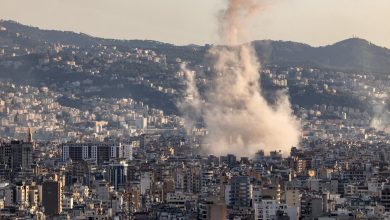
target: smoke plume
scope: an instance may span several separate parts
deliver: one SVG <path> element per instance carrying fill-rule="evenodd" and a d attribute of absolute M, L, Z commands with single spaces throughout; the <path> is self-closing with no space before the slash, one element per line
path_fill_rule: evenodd
<path fill-rule="evenodd" d="M 186 124 L 187 132 L 188 133 L 190 133 L 192 128 L 195 126 L 195 122 L 201 119 L 202 115 L 202 110 L 203 108 L 201 98 L 198 91 L 196 84 L 196 77 L 195 72 L 188 69 L 186 64 L 181 64 L 181 69 L 185 75 L 187 88 L 186 89 L 187 97 L 186 95 L 186 100 L 183 102 L 178 103 L 178 107 L 181 111 L 183 114 L 184 119 Z"/>
<path fill-rule="evenodd" d="M 227 8 L 221 11 L 219 15 L 219 32 L 220 38 L 224 44 L 233 45 L 237 44 L 239 40 L 242 40 L 246 38 L 246 34 L 245 29 L 250 17 L 251 17 L 260 11 L 265 6 L 263 2 L 265 0 L 228 0 Z"/>
<path fill-rule="evenodd" d="M 371 127 L 375 128 L 376 130 L 383 131 L 387 133 L 390 133 L 390 113 L 388 109 L 388 105 L 384 103 L 378 103 L 373 105 L 373 111 L 374 115 L 371 121 Z"/>
<path fill-rule="evenodd" d="M 201 116 L 209 132 L 205 142 L 209 146 L 207 150 L 210 154 L 221 155 L 231 153 L 241 156 L 252 156 L 259 150 L 271 151 L 276 150 L 281 150 L 285 153 L 289 153 L 290 147 L 298 144 L 300 131 L 299 124 L 293 115 L 288 97 L 285 93 L 280 93 L 277 102 L 271 106 L 261 94 L 260 81 L 260 64 L 253 48 L 250 44 L 237 45 L 245 36 L 245 27 L 250 17 L 264 7 L 261 1 L 247 0 L 229 0 L 226 10 L 221 11 L 219 18 L 221 42 L 228 46 L 214 46 L 208 51 L 213 61 L 212 67 L 213 77 L 202 101 L 197 88 L 194 73 L 182 67 L 187 76 L 187 94 L 192 98 L 189 103 L 179 106 L 186 116 L 193 115 L 185 118 L 191 120 Z"/>

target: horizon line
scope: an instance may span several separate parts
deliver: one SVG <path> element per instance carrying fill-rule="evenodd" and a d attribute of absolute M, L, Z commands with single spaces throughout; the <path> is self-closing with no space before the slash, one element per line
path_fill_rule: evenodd
<path fill-rule="evenodd" d="M 85 35 L 92 38 L 97 38 L 105 40 L 129 41 L 149 41 L 153 42 L 166 44 L 170 44 L 174 46 L 195 46 L 202 47 L 208 45 L 222 45 L 217 43 L 209 43 L 199 44 L 195 43 L 181 44 L 171 42 L 167 42 L 153 39 L 135 39 L 137 38 L 129 39 L 125 39 L 106 37 L 98 36 L 90 34 L 83 32 L 77 32 L 73 30 L 50 29 L 43 28 L 29 24 L 22 23 L 18 21 L 10 19 L 6 19 L 0 18 L 0 24 L 4 22 L 11 22 L 19 25 L 37 29 L 43 31 L 52 31 L 65 32 L 69 32 L 82 35 Z M 364 38 L 361 38 L 353 33 L 350 38 L 343 39 L 330 44 L 314 45 L 309 43 L 290 40 L 272 39 L 257 39 L 240 43 L 240 44 L 244 44 L 251 43 L 258 41 L 265 41 L 284 42 L 288 42 L 302 44 L 307 45 L 314 48 L 319 48 L 329 46 L 348 40 L 355 39 L 359 39 L 367 42 L 381 48 L 390 49 L 388 47 L 374 43 L 371 41 Z"/>

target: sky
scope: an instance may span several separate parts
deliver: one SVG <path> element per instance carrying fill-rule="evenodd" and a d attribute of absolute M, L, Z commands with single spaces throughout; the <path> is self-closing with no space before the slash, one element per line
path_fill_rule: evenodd
<path fill-rule="evenodd" d="M 0 0 L 0 19 L 11 20 L 45 29 L 54 29 L 81 32 L 99 37 L 121 39 L 145 39 L 156 40 L 180 45 L 195 44 L 218 43 L 217 22 L 216 17 L 219 11 L 226 6 L 226 0 Z M 354 36 L 366 39 L 376 44 L 390 48 L 390 0 L 262 0 L 268 3 L 266 9 L 254 17 L 248 28 L 248 40 L 260 40 L 264 39 L 297 41 L 316 46 L 327 45 Z"/>

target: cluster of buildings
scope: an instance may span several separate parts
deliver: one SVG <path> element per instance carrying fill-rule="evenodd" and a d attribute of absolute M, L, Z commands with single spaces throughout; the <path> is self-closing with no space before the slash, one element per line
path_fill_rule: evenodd
<path fill-rule="evenodd" d="M 108 137 L 112 138 L 136 136 L 145 133 L 168 132 L 175 132 L 177 125 L 182 123 L 182 119 L 174 115 L 168 115 L 152 104 L 157 100 L 161 105 L 170 106 L 173 104 L 166 104 L 162 97 L 178 95 L 175 84 L 171 84 L 177 76 L 171 72 L 177 65 L 176 60 L 174 67 L 167 60 L 166 55 L 149 49 L 136 48 L 125 43 L 121 44 L 107 41 L 107 45 L 93 43 L 80 46 L 62 43 L 52 43 L 36 40 L 22 31 L 20 33 L 13 28 L 19 24 L 7 21 L 0 21 L 0 37 L 2 41 L 0 47 L 0 69 L 2 73 L 0 85 L 0 126 L 1 138 L 8 140 L 25 138 L 30 127 L 33 131 L 36 140 L 62 142 L 79 139 L 94 140 L 102 140 Z M 141 98 L 143 93 L 150 93 L 150 97 L 156 96 L 155 100 L 148 101 Z"/>
<path fill-rule="evenodd" d="M 389 112 L 386 105 L 388 97 L 390 85 L 385 75 L 371 73 L 369 74 L 337 72 L 319 69 L 296 67 L 283 67 L 274 66 L 263 70 L 263 76 L 271 86 L 282 88 L 289 89 L 293 99 L 300 98 L 302 103 L 295 103 L 293 107 L 294 113 L 301 121 L 303 132 L 302 136 L 311 140 L 326 139 L 335 141 L 352 140 L 375 141 L 388 141 L 388 134 Z M 325 104 L 315 104 L 322 101 Z"/>
<path fill-rule="evenodd" d="M 0 130 L 3 139 L 11 140 L 24 138 L 28 134 L 28 130 L 32 129 L 36 139 L 43 141 L 54 141 L 61 142 L 79 139 L 89 139 L 102 140 L 107 137 L 130 136 L 138 135 L 147 132 L 151 133 L 155 132 L 172 131 L 176 129 L 174 125 L 180 122 L 179 118 L 175 116 L 168 116 L 164 115 L 163 111 L 151 108 L 141 102 L 137 102 L 129 98 L 125 99 L 113 98 L 93 98 L 84 101 L 83 106 L 90 106 L 87 108 L 74 108 L 61 105 L 58 100 L 62 97 L 61 93 L 51 91 L 46 87 L 37 88 L 32 86 L 16 85 L 6 81 L 0 83 Z"/>
<path fill-rule="evenodd" d="M 173 105 L 167 101 L 179 98 L 185 85 L 185 75 L 180 70 L 181 58 L 173 59 L 152 50 L 94 44 L 83 47 L 43 42 L 28 45 L 30 38 L 22 34 L 10 32 L 0 24 L 0 37 L 15 39 L 0 45 L 0 70 L 9 74 L 0 83 L 0 213 L 0 219 L 117 219 L 204 219 L 309 220 L 390 219 L 390 149 L 389 136 L 386 132 L 388 115 L 385 105 L 390 86 L 384 75 L 333 72 L 311 68 L 270 66 L 262 71 L 262 79 L 267 86 L 289 89 L 291 94 L 304 97 L 306 103 L 295 103 L 293 109 L 302 126 L 302 139 L 300 146 L 292 147 L 290 152 L 264 152 L 259 149 L 255 156 L 238 158 L 234 155 L 204 155 L 200 149 L 203 137 L 209 134 L 206 128 L 193 128 L 191 135 L 185 132 L 182 118 L 145 103 L 160 102 L 160 107 Z M 209 68 L 195 63 L 190 67 L 200 73 L 196 80 L 201 87 L 209 85 Z M 39 84 L 17 83 L 11 78 L 19 71 L 39 78 Z M 330 100 L 327 104 L 311 104 L 312 97 Z M 135 101 L 139 93 L 147 93 L 150 100 Z M 52 74 L 58 76 L 60 80 L 52 78 Z M 128 94 L 126 98 L 116 92 Z M 369 108 L 358 103 L 368 104 Z"/>
<path fill-rule="evenodd" d="M 234 155 L 217 156 L 209 155 L 200 155 L 190 139 L 184 136 L 162 135 L 142 135 L 123 140 L 109 140 L 94 142 L 73 141 L 55 145 L 33 142 L 31 132 L 26 141 L 2 142 L 0 146 L 0 219 L 257 219 L 261 220 L 282 219 L 318 219 L 322 220 L 345 219 L 390 219 L 390 184 L 388 180 L 389 174 L 390 145 L 384 142 L 315 140 L 304 139 L 300 148 L 292 148 L 287 157 L 282 156 L 283 152 L 275 151 L 268 154 L 260 150 L 253 158 L 242 157 L 238 158 Z"/>
<path fill-rule="evenodd" d="M 128 45 L 122 42 L 105 41 L 106 45 L 97 41 L 78 45 L 61 43 L 35 42 L 27 33 L 15 31 L 12 22 L 0 21 L 0 35 L 4 41 L 0 46 L 0 70 L 15 76 L 20 72 L 39 80 L 39 86 L 14 84 L 12 80 L 1 82 L 0 110 L 2 138 L 24 138 L 29 127 L 33 129 L 38 140 L 62 142 L 82 138 L 90 140 L 102 140 L 108 137 L 137 136 L 143 133 L 174 132 L 182 127 L 183 120 L 176 116 L 175 104 L 180 98 L 185 87 L 185 75 L 180 69 L 180 65 L 185 62 L 197 73 L 197 84 L 202 88 L 210 83 L 210 67 L 194 60 L 186 60 L 178 51 L 172 55 L 172 51 L 154 47 L 143 49 Z M 330 139 L 336 141 L 347 139 L 377 140 L 386 138 L 386 134 L 370 129 L 386 130 L 389 115 L 385 105 L 390 86 L 385 75 L 366 73 L 347 73 L 307 67 L 293 67 L 267 66 L 262 69 L 262 81 L 269 86 L 289 89 L 291 94 L 305 94 L 300 98 L 308 103 L 295 103 L 296 98 L 292 97 L 294 112 L 302 121 L 303 137 L 313 140 L 320 139 Z M 318 101 L 328 104 L 311 104 Z"/>

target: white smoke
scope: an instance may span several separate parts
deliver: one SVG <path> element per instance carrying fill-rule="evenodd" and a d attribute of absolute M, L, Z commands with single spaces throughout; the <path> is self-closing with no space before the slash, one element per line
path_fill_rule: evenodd
<path fill-rule="evenodd" d="M 223 43 L 231 46 L 237 44 L 240 40 L 244 40 L 246 37 L 246 25 L 248 24 L 249 18 L 257 13 L 265 7 L 264 0 L 227 0 L 227 8 L 221 11 L 219 15 L 219 30 L 220 38 L 223 42 Z"/>
<path fill-rule="evenodd" d="M 186 100 L 183 102 L 178 103 L 178 107 L 183 114 L 184 119 L 186 124 L 185 125 L 187 128 L 187 133 L 191 133 L 191 129 L 195 126 L 195 122 L 199 120 L 202 116 L 202 112 L 201 112 L 203 108 L 201 98 L 199 94 L 198 89 L 196 85 L 196 77 L 195 72 L 188 69 L 186 64 L 182 64 L 180 67 L 184 74 L 185 74 L 186 82 Z"/>
<path fill-rule="evenodd" d="M 375 128 L 377 130 L 383 131 L 387 133 L 390 133 L 390 113 L 387 107 L 386 103 L 381 103 L 373 105 L 373 109 L 374 115 L 373 119 L 371 121 L 371 127 Z"/>
<path fill-rule="evenodd" d="M 193 73 L 186 68 L 182 68 L 187 74 L 187 93 L 193 98 L 189 104 L 179 106 L 188 120 L 200 114 L 209 132 L 205 141 L 210 147 L 205 150 L 212 154 L 221 155 L 231 153 L 241 156 L 252 156 L 259 150 L 269 151 L 274 150 L 282 150 L 285 154 L 289 152 L 291 146 L 296 146 L 299 141 L 300 131 L 299 124 L 292 113 L 287 94 L 281 93 L 276 104 L 270 105 L 261 94 L 260 81 L 260 65 L 252 45 L 237 45 L 245 36 L 245 26 L 249 17 L 263 7 L 260 1 L 246 0 L 229 0 L 226 10 L 222 11 L 220 15 L 220 33 L 222 42 L 228 46 L 213 46 L 209 52 L 214 61 L 212 65 L 214 76 L 205 95 L 206 102 L 201 101 Z"/>

